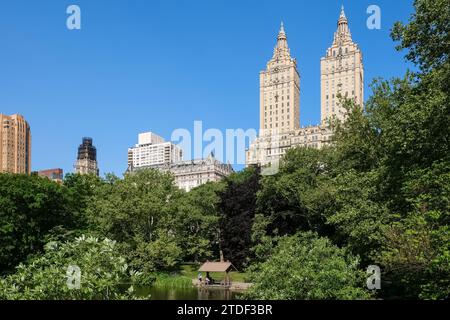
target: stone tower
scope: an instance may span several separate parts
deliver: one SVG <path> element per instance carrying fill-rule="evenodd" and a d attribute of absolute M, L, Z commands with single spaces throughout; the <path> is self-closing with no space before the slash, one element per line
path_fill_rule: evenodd
<path fill-rule="evenodd" d="M 345 118 L 345 109 L 340 105 L 338 97 L 339 92 L 344 97 L 351 98 L 362 107 L 364 100 L 364 73 L 362 53 L 357 44 L 353 42 L 344 8 L 342 7 L 332 45 L 327 49 L 325 57 L 321 58 L 321 119 L 322 123 L 333 116 L 341 120 Z"/>
<path fill-rule="evenodd" d="M 75 167 L 76 173 L 83 174 L 90 174 L 99 175 L 99 171 L 97 163 L 97 151 L 93 144 L 92 138 L 85 137 L 82 140 L 82 144 L 78 148 L 78 152 L 77 161 Z"/>
<path fill-rule="evenodd" d="M 300 124 L 300 77 L 297 68 L 296 59 L 291 57 L 283 24 L 282 22 L 278 35 L 277 41 L 272 58 L 268 62 L 265 70 L 260 72 L 260 129 L 262 135 L 277 132 L 288 132 L 299 128 Z"/>

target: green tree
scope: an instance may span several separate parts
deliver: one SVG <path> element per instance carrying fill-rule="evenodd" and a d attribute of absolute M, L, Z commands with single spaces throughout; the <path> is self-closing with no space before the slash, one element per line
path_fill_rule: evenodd
<path fill-rule="evenodd" d="M 21 264 L 16 268 L 16 272 L 0 280 L 0 299 L 15 300 L 81 300 L 130 299 L 134 298 L 132 282 L 139 274 L 130 270 L 124 258 L 119 254 L 115 242 L 108 239 L 100 241 L 96 238 L 82 236 L 72 241 L 63 243 L 59 242 L 50 242 L 45 247 L 45 253 L 32 259 L 26 264 Z M 81 273 L 79 288 L 75 287 L 77 283 L 68 278 L 68 266 L 78 267 Z M 68 282 L 73 285 L 69 287 Z"/>
<path fill-rule="evenodd" d="M 10 272 L 17 264 L 26 260 L 28 256 L 41 251 L 47 236 L 56 230 L 63 230 L 74 229 L 80 226 L 80 219 L 75 210 L 75 204 L 71 203 L 69 193 L 66 187 L 36 175 L 26 175 L 0 174 L 0 273 Z"/>
<path fill-rule="evenodd" d="M 98 234 L 116 240 L 122 252 L 134 268 L 150 272 L 156 267 L 173 267 L 175 261 L 179 261 L 181 257 L 179 248 L 182 240 L 178 237 L 177 222 L 178 217 L 176 207 L 178 200 L 182 193 L 174 184 L 173 176 L 153 169 L 148 169 L 125 175 L 124 179 L 112 179 L 101 188 L 89 206 L 89 213 L 90 225 L 96 226 Z M 173 254 L 173 257 L 164 257 L 158 261 L 154 261 L 155 253 L 162 249 L 162 239 L 166 240 L 170 239 L 170 250 L 166 250 L 164 254 Z M 160 263 L 164 261 L 168 262 L 165 266 Z"/>
<path fill-rule="evenodd" d="M 253 267 L 250 276 L 254 284 L 246 294 L 246 298 L 253 299 L 286 300 L 301 299 L 365 299 L 370 298 L 370 294 L 364 288 L 364 274 L 358 270 L 359 262 L 357 258 L 347 253 L 345 249 L 341 249 L 335 246 L 326 238 L 320 238 L 311 231 L 290 236 L 281 237 L 268 260 Z"/>
<path fill-rule="evenodd" d="M 281 162 L 279 173 L 275 175 L 262 177 L 261 186 L 257 196 L 257 211 L 267 217 L 270 222 L 267 226 L 267 234 L 278 235 L 294 234 L 300 230 L 314 230 L 325 236 L 333 232 L 325 223 L 327 211 L 334 211 L 334 191 L 329 181 L 330 162 L 328 149 L 321 150 L 299 147 L 288 150 Z"/>
<path fill-rule="evenodd" d="M 210 182 L 193 189 L 179 198 L 176 211 L 177 211 L 176 227 L 178 236 L 182 240 L 180 244 L 185 262 L 186 261 L 201 262 L 210 259 L 217 259 L 219 256 L 219 217 L 218 213 L 219 193 L 223 191 L 225 186 L 224 182 Z"/>
<path fill-rule="evenodd" d="M 225 258 L 233 263 L 236 267 L 240 268 L 246 265 L 250 258 L 250 250 L 252 245 L 251 236 L 251 230 L 256 210 L 256 194 L 259 188 L 259 182 L 260 178 L 259 169 L 252 168 L 248 168 L 239 173 L 235 173 L 226 178 L 226 187 L 220 194 L 220 200 L 218 206 L 220 217 L 219 223 L 220 233 L 220 247 L 223 252 Z"/>
<path fill-rule="evenodd" d="M 414 0 L 415 11 L 412 15 L 409 23 L 405 25 L 400 22 L 396 23 L 392 31 L 392 36 L 394 40 L 400 42 L 396 49 L 400 50 L 407 49 L 408 51 L 406 58 L 416 64 L 425 72 L 443 67 L 448 63 L 450 48 L 450 39 L 449 35 L 450 25 L 450 2 L 447 0 Z"/>
<path fill-rule="evenodd" d="M 410 173 L 404 186 L 402 192 L 407 201 L 413 209 L 402 219 L 386 228 L 383 248 L 378 257 L 378 262 L 385 267 L 387 275 L 386 280 L 392 283 L 388 289 L 392 295 L 408 298 L 444 299 L 450 297 L 450 202 L 450 164 L 444 160 L 436 163 L 430 168 L 416 170 Z"/>

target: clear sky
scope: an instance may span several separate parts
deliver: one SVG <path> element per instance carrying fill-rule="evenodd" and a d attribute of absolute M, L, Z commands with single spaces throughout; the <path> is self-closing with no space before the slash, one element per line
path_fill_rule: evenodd
<path fill-rule="evenodd" d="M 127 167 L 127 148 L 134 145 L 140 132 L 152 131 L 169 140 L 173 129 L 184 128 L 193 131 L 193 121 L 202 120 L 204 128 L 233 129 L 259 128 L 259 71 L 264 69 L 273 52 L 280 23 L 284 22 L 291 53 L 297 59 L 301 80 L 300 116 L 302 125 L 317 124 L 320 118 L 320 59 L 332 42 L 341 5 L 345 8 L 353 38 L 364 52 L 366 99 L 370 94 L 368 84 L 376 77 L 390 78 L 403 75 L 407 68 L 402 53 L 396 52 L 389 34 L 394 21 L 407 21 L 413 9 L 411 0 L 278 1 L 170 0 L 43 0 L 39 1 L 1 0 L 0 5 L 0 114 L 22 113 L 30 124 L 32 132 L 32 170 L 60 167 L 66 172 L 72 172 L 78 147 L 83 136 L 92 136 L 97 149 L 100 173 L 111 172 L 121 175 Z M 71 3 L 81 7 L 81 30 L 68 30 L 66 26 L 66 9 Z M 368 30 L 366 7 L 376 3 L 381 9 L 381 30 Z"/>

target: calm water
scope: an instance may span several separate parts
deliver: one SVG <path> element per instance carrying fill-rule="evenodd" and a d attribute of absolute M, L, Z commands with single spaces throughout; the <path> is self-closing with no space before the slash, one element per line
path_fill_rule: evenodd
<path fill-rule="evenodd" d="M 237 299 L 239 293 L 233 291 L 217 288 L 212 289 L 196 288 L 195 287 L 189 288 L 176 288 L 154 287 L 149 288 L 141 288 L 137 290 L 139 294 L 146 295 L 150 294 L 151 295 L 150 299 L 153 300 L 232 300 Z"/>

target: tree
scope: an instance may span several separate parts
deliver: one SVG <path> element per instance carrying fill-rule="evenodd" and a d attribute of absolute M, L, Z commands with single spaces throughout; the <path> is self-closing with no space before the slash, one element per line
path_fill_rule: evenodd
<path fill-rule="evenodd" d="M 253 267 L 250 276 L 254 284 L 246 294 L 246 298 L 253 299 L 273 300 L 314 299 L 365 299 L 370 298 L 370 294 L 364 289 L 364 277 L 362 272 L 358 270 L 358 259 L 347 252 L 331 244 L 327 238 L 320 238 L 311 231 L 290 236 L 281 237 L 268 260 Z"/>
<path fill-rule="evenodd" d="M 414 0 L 415 12 L 407 25 L 397 22 L 392 31 L 392 36 L 394 40 L 400 42 L 396 49 L 400 50 L 407 49 L 408 51 L 406 58 L 418 65 L 425 72 L 442 67 L 448 63 L 450 48 L 449 34 L 450 26 L 450 4 L 448 0 Z"/>
<path fill-rule="evenodd" d="M 124 179 L 112 179 L 102 187 L 89 206 L 89 213 L 90 225 L 96 226 L 98 234 L 116 240 L 121 251 L 135 269 L 151 272 L 155 266 L 172 268 L 175 261 L 179 262 L 181 256 L 179 247 L 182 240 L 178 236 L 177 232 L 178 218 L 176 208 L 177 201 L 182 193 L 174 184 L 173 176 L 154 169 L 148 169 L 125 175 Z M 155 253 L 161 249 L 162 239 L 170 240 L 171 251 L 166 249 L 165 253 L 174 255 L 154 262 Z M 164 261 L 168 262 L 167 266 L 160 263 Z"/>
<path fill-rule="evenodd" d="M 220 232 L 220 247 L 223 252 L 225 259 L 232 261 L 235 266 L 239 268 L 245 266 L 250 257 L 251 239 L 251 230 L 256 208 L 256 194 L 259 188 L 259 169 L 249 168 L 237 173 L 233 174 L 225 180 L 226 186 L 223 192 L 220 193 L 220 199 L 218 207 L 220 218 L 219 222 Z"/>
<path fill-rule="evenodd" d="M 310 230 L 316 231 L 323 235 L 327 235 L 333 231 L 324 222 L 329 210 L 334 211 L 333 189 L 329 182 L 330 159 L 328 149 L 321 150 L 299 147 L 287 151 L 281 161 L 279 174 L 262 177 L 261 186 L 257 196 L 257 211 L 267 217 L 270 222 L 267 226 L 268 234 L 277 235 L 291 235 L 301 230 L 305 231 Z"/>
<path fill-rule="evenodd" d="M 225 184 L 222 182 L 208 182 L 184 194 L 179 199 L 176 210 L 176 225 L 178 237 L 183 240 L 179 243 L 183 253 L 183 257 L 185 261 L 201 262 L 210 259 L 217 259 L 219 256 L 219 217 L 218 213 L 219 193 L 223 191 Z"/>
<path fill-rule="evenodd" d="M 408 179 L 403 188 L 402 193 L 413 209 L 401 220 L 392 224 L 386 229 L 383 247 L 378 256 L 378 262 L 385 267 L 386 280 L 391 283 L 388 289 L 390 294 L 405 298 L 448 299 L 450 295 L 450 203 L 450 162 L 441 161 L 434 164 L 431 168 L 415 170 L 408 175 Z"/>
<path fill-rule="evenodd" d="M 131 283 L 138 274 L 130 270 L 124 258 L 119 254 L 115 242 L 108 239 L 100 241 L 96 238 L 83 236 L 72 241 L 63 243 L 59 242 L 51 242 L 46 245 L 44 254 L 34 258 L 26 264 L 21 264 L 16 268 L 16 272 L 0 280 L 0 299 L 15 300 L 61 300 L 70 299 L 83 300 L 93 299 L 97 300 L 112 299 L 130 299 L 135 298 Z M 76 282 L 68 278 L 68 271 L 70 267 L 79 269 L 81 275 L 78 289 Z"/>
<path fill-rule="evenodd" d="M 80 217 L 76 214 L 75 205 L 70 202 L 67 188 L 48 179 L 33 175 L 0 174 L 0 273 L 6 273 L 12 271 L 17 264 L 26 260 L 29 255 L 35 254 L 41 251 L 48 235 L 55 230 L 75 229 L 80 226 Z"/>

